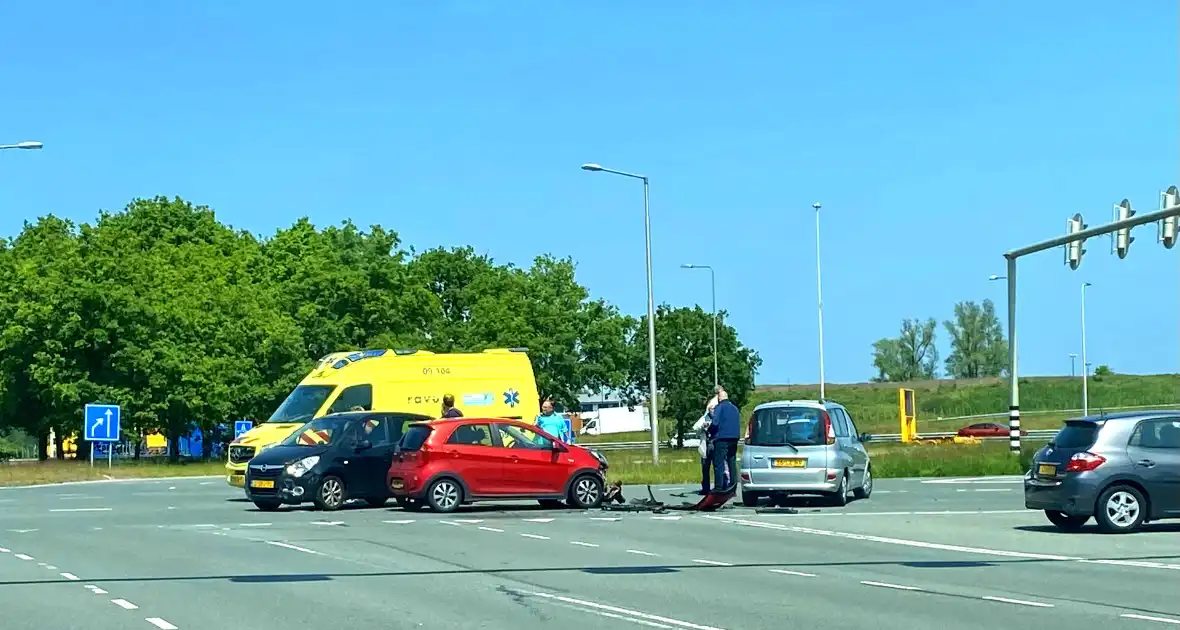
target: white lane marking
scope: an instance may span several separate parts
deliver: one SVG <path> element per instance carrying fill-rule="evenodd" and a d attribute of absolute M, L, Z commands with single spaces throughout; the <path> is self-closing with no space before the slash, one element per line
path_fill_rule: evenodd
<path fill-rule="evenodd" d="M 964 478 L 950 478 L 922 480 L 921 483 L 942 485 L 947 484 L 995 484 L 1018 483 L 1023 483 L 1023 476 L 1018 477 L 986 477 Z"/>
<path fill-rule="evenodd" d="M 47 566 L 47 563 L 43 562 L 38 562 L 38 566 L 45 567 Z"/>
<path fill-rule="evenodd" d="M 798 517 L 831 517 L 835 516 L 852 517 L 881 516 L 923 516 L 946 515 L 973 515 L 996 514 L 1016 514 L 1029 513 L 1028 509 L 1013 510 L 941 510 L 919 511 L 890 511 L 868 512 L 806 512 L 789 515 L 793 518 Z"/>
<path fill-rule="evenodd" d="M 975 492 L 1010 492 L 1014 489 L 1008 488 L 980 488 L 972 490 Z"/>
<path fill-rule="evenodd" d="M 527 533 L 521 533 L 520 536 L 534 539 L 543 540 L 549 540 L 550 538 L 545 536 Z"/>
<path fill-rule="evenodd" d="M 571 544 L 579 546 L 596 548 L 601 546 L 597 544 L 578 541 L 571 541 L 570 545 Z"/>
<path fill-rule="evenodd" d="M 1131 613 L 1121 614 L 1120 617 L 1139 620 L 1150 621 L 1169 624 L 1180 625 L 1180 619 L 1176 619 L 1143 615 Z"/>
<path fill-rule="evenodd" d="M 49 512 L 108 512 L 114 509 L 110 507 L 98 507 L 96 508 L 63 508 L 49 509 Z"/>
<path fill-rule="evenodd" d="M 672 521 L 679 520 L 683 517 L 679 516 L 652 516 L 651 519 L 654 520 L 668 520 Z"/>
<path fill-rule="evenodd" d="M 883 582 L 869 581 L 860 581 L 861 584 L 871 586 L 887 588 L 899 590 L 916 591 L 920 591 L 923 589 L 916 587 Z"/>
<path fill-rule="evenodd" d="M 628 616 L 649 621 L 657 622 L 681 628 L 688 628 L 694 630 L 724 630 L 716 627 L 701 625 L 693 623 L 619 607 L 606 605 L 579 599 L 544 593 L 535 592 L 530 594 L 535 596 L 590 608 Z"/>
<path fill-rule="evenodd" d="M 35 532 L 40 531 L 37 529 L 12 529 L 8 530 L 8 531 L 16 533 L 22 533 L 20 534 L 27 533 Z"/>
<path fill-rule="evenodd" d="M 342 521 L 314 521 L 310 524 L 316 525 L 335 526 L 343 525 L 345 523 Z"/>
<path fill-rule="evenodd" d="M 243 523 L 238 525 L 241 527 L 267 527 L 272 525 L 272 523 Z"/>
<path fill-rule="evenodd" d="M 1143 568 L 1150 568 L 1176 570 L 1180 570 L 1180 565 L 1145 561 L 1120 560 L 1102 559 L 1081 559 L 1077 562 L 1092 564 L 1102 564 L 1118 566 L 1127 566 Z"/>
<path fill-rule="evenodd" d="M 770 569 L 770 572 L 786 575 L 798 576 L 803 577 L 816 577 L 816 574 L 814 574 L 796 571 L 780 569 Z"/>
<path fill-rule="evenodd" d="M 484 526 L 479 526 L 478 529 L 492 532 L 503 533 L 505 530 L 492 527 Z"/>
<path fill-rule="evenodd" d="M 634 554 L 654 557 L 658 555 L 658 554 L 653 553 L 640 550 L 632 549 L 627 549 L 626 552 L 629 553 Z"/>
<path fill-rule="evenodd" d="M 53 565 L 45 564 L 45 568 L 52 571 L 56 570 L 59 568 L 57 566 Z"/>
<path fill-rule="evenodd" d="M 170 510 L 174 510 L 177 508 L 173 506 L 169 506 L 165 509 Z"/>
<path fill-rule="evenodd" d="M 271 545 L 315 555 L 319 555 L 319 552 L 313 550 L 298 546 L 278 541 L 265 541 Z"/>
<path fill-rule="evenodd" d="M 603 521 L 619 521 L 623 519 L 620 517 L 592 517 L 588 520 Z"/>
<path fill-rule="evenodd" d="M 415 522 L 413 519 L 405 519 L 401 520 L 385 520 L 381 522 L 388 524 L 409 524 Z"/>
<path fill-rule="evenodd" d="M 459 523 L 468 524 L 477 524 L 483 522 L 483 519 L 455 519 L 455 522 Z"/>
<path fill-rule="evenodd" d="M 175 490 L 176 488 L 175 486 L 171 486 L 167 489 L 170 490 Z"/>
<path fill-rule="evenodd" d="M 191 527 L 198 528 L 214 528 L 218 527 L 214 524 L 196 524 L 198 525 L 194 525 Z"/>
<path fill-rule="evenodd" d="M 10 553 L 11 550 L 6 548 L 0 547 L 0 553 Z"/>
<path fill-rule="evenodd" d="M 155 617 L 153 618 L 146 618 L 145 620 L 158 628 L 162 630 L 178 630 L 178 627 L 161 618 Z"/>
<path fill-rule="evenodd" d="M 1037 607 L 1054 607 L 1053 604 L 1031 601 L 992 596 L 983 596 L 982 599 L 992 601 L 1021 605 Z"/>
<path fill-rule="evenodd" d="M 667 625 L 608 612 L 591 609 L 581 606 L 574 605 L 561 602 L 552 602 L 553 605 L 581 613 L 586 613 L 608 618 L 626 621 L 638 625 L 667 630 L 675 630 L 675 627 Z"/>
<path fill-rule="evenodd" d="M 64 578 L 71 581 L 79 581 L 80 579 L 79 577 L 71 573 L 67 572 L 63 572 L 58 575 Z"/>
<path fill-rule="evenodd" d="M 15 557 L 22 560 L 29 561 L 33 560 L 34 558 L 25 554 L 18 553 L 13 555 Z"/>
<path fill-rule="evenodd" d="M 197 485 L 205 486 L 206 485 L 211 485 L 215 482 L 209 481 L 205 481 L 207 482 L 201 482 Z"/>
<path fill-rule="evenodd" d="M 521 520 L 528 522 L 544 523 L 548 523 L 556 520 L 552 518 L 527 518 Z"/>
<path fill-rule="evenodd" d="M 86 585 L 85 587 L 93 593 L 99 595 L 107 594 L 108 592 L 94 585 Z"/>
<path fill-rule="evenodd" d="M 717 566 L 733 566 L 732 564 L 718 561 L 714 561 L 706 559 L 692 559 L 692 562 L 700 564 L 710 565 Z"/>
<path fill-rule="evenodd" d="M 133 610 L 138 608 L 138 606 L 124 599 L 112 599 L 111 602 L 112 603 L 123 608 L 127 610 Z"/>
<path fill-rule="evenodd" d="M 439 520 L 438 522 L 442 524 L 454 526 L 462 526 L 462 524 L 458 522 L 447 520 Z"/>

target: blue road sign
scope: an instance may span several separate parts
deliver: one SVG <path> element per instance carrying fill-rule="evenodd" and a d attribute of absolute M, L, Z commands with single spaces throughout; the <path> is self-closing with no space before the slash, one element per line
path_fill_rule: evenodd
<path fill-rule="evenodd" d="M 575 439 L 573 431 L 573 424 L 571 418 L 565 418 L 565 432 L 566 438 L 568 443 L 574 443 Z"/>
<path fill-rule="evenodd" d="M 84 411 L 84 420 L 83 435 L 85 440 L 93 442 L 118 442 L 120 438 L 120 428 L 121 410 L 118 405 L 86 404 Z"/>
<path fill-rule="evenodd" d="M 253 422 L 249 420 L 239 420 L 234 422 L 234 438 L 236 439 L 253 428 Z"/>

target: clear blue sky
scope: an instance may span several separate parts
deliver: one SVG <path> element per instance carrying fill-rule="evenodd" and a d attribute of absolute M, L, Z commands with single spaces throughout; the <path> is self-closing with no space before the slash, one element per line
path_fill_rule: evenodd
<path fill-rule="evenodd" d="M 1062 234 L 1066 218 L 1081 211 L 1091 226 L 1110 221 L 1112 204 L 1128 196 L 1139 210 L 1156 208 L 1159 189 L 1180 182 L 1177 11 L 1175 2 L 792 2 L 525 2 L 355 2 L 333 10 L 312 2 L 47 1 L 4 5 L 0 143 L 41 139 L 44 152 L 0 151 L 0 235 L 14 235 L 24 221 L 51 212 L 84 222 L 137 196 L 176 195 L 213 207 L 230 225 L 267 235 L 305 215 L 321 226 L 345 219 L 390 226 L 415 248 L 469 244 L 503 262 L 525 264 L 542 251 L 573 256 L 589 290 L 638 315 L 646 308 L 641 190 L 639 182 L 578 170 L 585 161 L 650 175 L 656 301 L 709 306 L 708 273 L 679 270 L 684 261 L 716 266 L 718 306 L 730 312 L 743 340 L 764 356 L 759 383 L 817 381 L 813 201 L 823 202 L 823 256 L 827 379 L 835 383 L 872 377 L 871 342 L 897 333 L 902 317 L 949 317 L 956 300 L 992 298 L 1003 311 L 1006 293 L 986 276 L 1003 273 L 1003 251 Z M 1056 249 L 1026 260 L 1020 268 L 1021 371 L 1026 374 L 1068 374 L 1070 352 L 1080 352 L 1079 286 L 1089 280 L 1089 358 L 1120 372 L 1176 372 L 1180 363 L 1180 248 L 1165 251 L 1147 225 L 1125 261 L 1109 254 L 1109 239 L 1092 240 L 1080 271 L 1070 272 Z M 941 354 L 950 352 L 940 328 Z"/>

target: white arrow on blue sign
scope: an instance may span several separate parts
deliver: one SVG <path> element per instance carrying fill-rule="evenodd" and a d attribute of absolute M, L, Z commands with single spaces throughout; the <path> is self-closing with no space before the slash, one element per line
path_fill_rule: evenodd
<path fill-rule="evenodd" d="M 121 410 L 118 405 L 92 404 L 86 404 L 84 410 L 84 419 L 83 436 L 86 441 L 97 442 L 118 442 L 120 438 L 120 430 Z"/>
<path fill-rule="evenodd" d="M 234 437 L 235 439 L 248 432 L 253 428 L 253 422 L 249 420 L 239 420 L 234 422 Z"/>

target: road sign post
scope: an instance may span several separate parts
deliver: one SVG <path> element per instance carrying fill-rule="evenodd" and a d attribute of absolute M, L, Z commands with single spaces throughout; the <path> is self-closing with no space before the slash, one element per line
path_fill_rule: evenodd
<path fill-rule="evenodd" d="M 90 454 L 90 461 L 92 468 L 94 463 L 94 443 L 106 443 L 108 451 L 108 465 L 113 468 L 113 448 L 120 440 L 121 409 L 118 405 L 96 404 L 87 404 L 84 408 L 84 416 L 83 437 L 86 441 L 91 443 Z"/>

